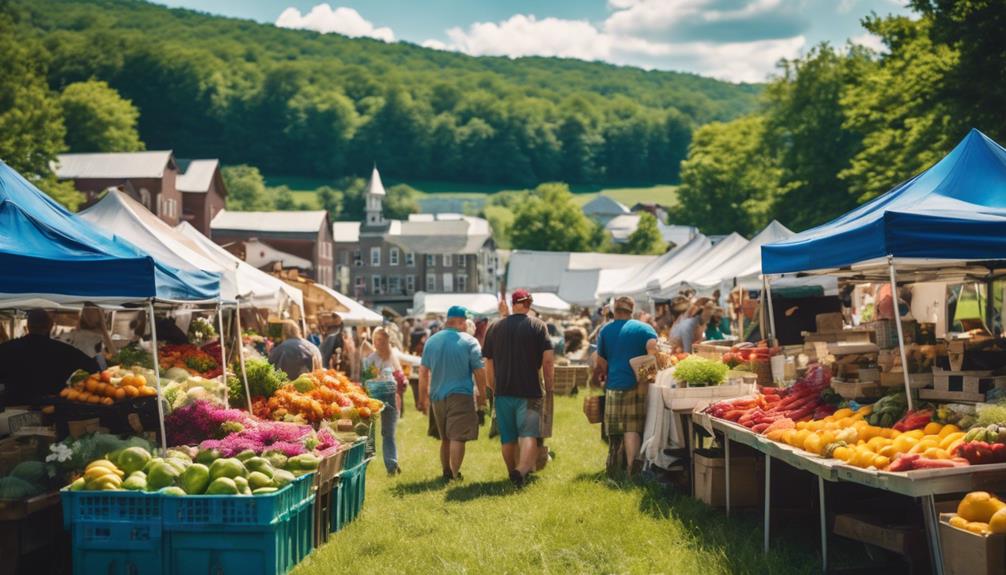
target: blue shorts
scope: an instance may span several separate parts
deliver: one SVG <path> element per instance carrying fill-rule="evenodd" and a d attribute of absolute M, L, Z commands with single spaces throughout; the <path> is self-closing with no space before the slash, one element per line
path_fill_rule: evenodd
<path fill-rule="evenodd" d="M 505 396 L 497 396 L 494 401 L 494 406 L 496 414 L 497 427 L 503 444 L 514 443 L 521 437 L 530 437 L 539 438 L 541 434 L 541 424 L 542 402 L 541 398 L 534 399 L 528 398 Z"/>

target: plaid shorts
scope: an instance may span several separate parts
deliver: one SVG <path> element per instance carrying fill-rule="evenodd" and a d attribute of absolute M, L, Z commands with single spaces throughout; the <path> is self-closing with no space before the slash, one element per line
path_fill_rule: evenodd
<path fill-rule="evenodd" d="M 626 433 L 644 433 L 647 406 L 645 390 L 649 387 L 644 386 L 641 393 L 639 387 L 629 390 L 606 390 L 604 409 L 604 422 L 607 435 L 622 435 Z"/>

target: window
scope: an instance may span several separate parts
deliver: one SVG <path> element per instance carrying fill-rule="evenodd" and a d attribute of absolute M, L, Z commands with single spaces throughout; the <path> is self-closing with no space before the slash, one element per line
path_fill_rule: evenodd
<path fill-rule="evenodd" d="M 348 266 L 349 264 L 349 251 L 348 251 L 343 250 L 340 254 L 340 261 L 339 263 L 344 266 Z"/>
<path fill-rule="evenodd" d="M 411 275 L 407 275 L 405 279 L 406 279 L 406 292 L 412 294 L 415 290 L 415 276 Z"/>
<path fill-rule="evenodd" d="M 399 266 L 399 249 L 396 247 L 390 247 L 389 250 L 389 265 L 394 266 Z"/>
<path fill-rule="evenodd" d="M 454 285 L 453 278 L 453 274 L 448 272 L 443 274 L 443 291 L 447 293 L 455 291 L 453 289 Z"/>
<path fill-rule="evenodd" d="M 148 210 L 152 210 L 151 199 L 151 194 L 147 188 L 140 188 L 139 193 L 139 197 L 140 201 Z"/>
<path fill-rule="evenodd" d="M 353 262 L 355 267 L 362 267 L 362 256 L 360 250 L 355 250 L 353 253 Z"/>
<path fill-rule="evenodd" d="M 400 276 L 388 276 L 388 293 L 393 294 L 399 294 L 401 291 L 401 280 Z"/>
<path fill-rule="evenodd" d="M 411 267 L 415 267 L 415 255 L 411 252 L 405 252 L 405 265 Z"/>
<path fill-rule="evenodd" d="M 381 266 L 381 249 L 378 245 L 370 248 L 370 266 Z"/>
<path fill-rule="evenodd" d="M 358 290 L 362 290 L 365 289 L 365 278 L 362 276 L 357 276 L 354 281 L 355 288 Z"/>
<path fill-rule="evenodd" d="M 467 275 L 463 274 L 459 274 L 456 279 L 456 291 L 461 292 L 467 292 Z"/>
<path fill-rule="evenodd" d="M 442 264 L 446 269 L 446 267 L 450 267 L 453 265 L 452 262 L 452 255 L 450 254 L 444 254 L 443 256 L 443 260 Z"/>
<path fill-rule="evenodd" d="M 381 275 L 372 275 L 371 278 L 371 293 L 378 294 L 382 293 L 381 288 Z"/>
<path fill-rule="evenodd" d="M 426 276 L 426 292 L 436 292 L 436 275 L 433 273 L 428 273 Z"/>
<path fill-rule="evenodd" d="M 426 266 L 429 268 L 435 266 L 435 256 L 433 255 L 426 255 Z"/>

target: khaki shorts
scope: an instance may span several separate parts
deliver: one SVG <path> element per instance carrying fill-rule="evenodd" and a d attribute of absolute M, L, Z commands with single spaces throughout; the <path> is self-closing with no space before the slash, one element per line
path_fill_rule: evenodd
<path fill-rule="evenodd" d="M 465 394 L 452 394 L 443 399 L 432 402 L 432 408 L 438 436 L 442 439 L 463 442 L 472 441 L 478 439 L 478 419 L 473 396 Z"/>
<path fill-rule="evenodd" d="M 614 435 L 622 435 L 626 433 L 643 433 L 645 428 L 646 410 L 646 389 L 650 386 L 643 386 L 641 392 L 639 387 L 626 391 L 606 390 L 604 420 L 606 432 L 609 436 Z"/>

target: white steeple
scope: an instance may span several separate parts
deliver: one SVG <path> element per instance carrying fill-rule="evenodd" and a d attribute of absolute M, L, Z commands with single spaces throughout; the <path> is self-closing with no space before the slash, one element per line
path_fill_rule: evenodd
<path fill-rule="evenodd" d="M 383 200 L 386 194 L 380 175 L 375 164 L 366 191 L 366 204 L 365 209 L 366 225 L 371 226 L 377 226 L 385 224 L 383 213 Z"/>

